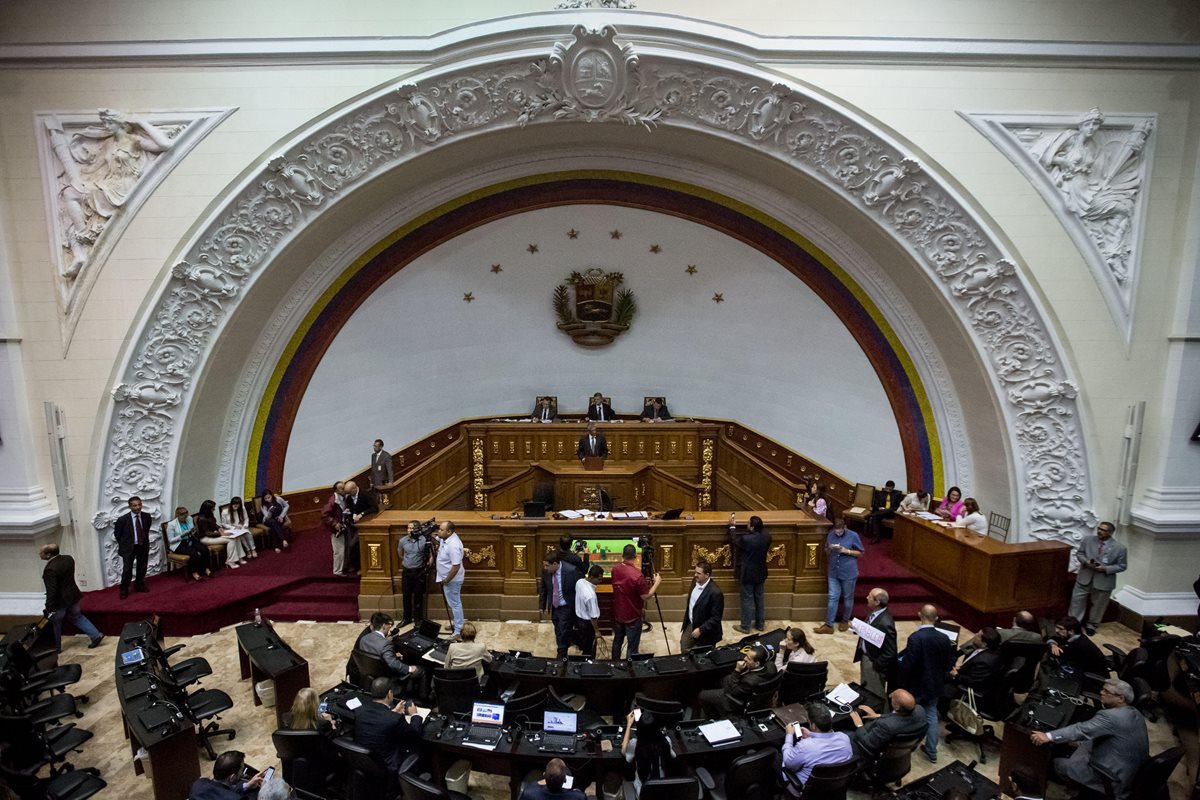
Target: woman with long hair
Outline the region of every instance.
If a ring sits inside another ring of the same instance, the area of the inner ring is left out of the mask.
[[[182,506],[175,509],[175,518],[167,524],[167,539],[172,552],[181,555],[186,555],[188,559],[187,571],[195,581],[200,581],[202,576],[211,576],[210,554],[207,546],[199,541],[194,523],[188,519],[188,509]]]
[[[227,531],[245,531],[245,533],[239,536],[246,554],[250,558],[257,558],[256,544],[250,528],[254,524],[252,513],[244,504],[241,497],[233,496],[227,508],[220,510],[220,525]]]
[[[982,514],[977,502],[973,497],[968,497],[963,502],[963,510],[955,518],[955,526],[965,528],[982,535],[987,535],[988,525],[987,519]]]
[[[819,483],[816,487],[815,494],[812,500],[809,504],[817,516],[829,519],[829,512],[826,486]]]
[[[675,763],[676,755],[671,744],[653,713],[647,710],[640,710],[640,714],[635,710],[628,715],[621,750],[627,762],[633,762],[635,766],[635,775],[634,779],[635,793],[639,793],[643,783],[648,780],[674,776],[677,771]],[[631,735],[636,725],[636,735]]]
[[[237,537],[231,536],[219,523],[216,516],[216,502],[210,499],[203,502],[200,508],[193,518],[202,543],[207,545],[216,543],[224,545],[226,550],[226,566],[235,569],[244,564],[246,559],[244,546],[241,542],[245,535]]]
[[[267,546],[273,546],[276,552],[282,552],[281,548],[289,548],[288,515],[289,504],[282,498],[278,496],[269,488],[262,492],[261,503],[263,522],[267,529]]]
[[[294,731],[314,730],[331,739],[336,733],[337,724],[335,719],[327,713],[323,714],[319,712],[320,697],[316,691],[308,686],[298,692],[291,707],[290,713],[286,714],[284,721],[288,729]]]
[[[775,658],[776,670],[783,671],[789,663],[813,663],[817,661],[814,648],[807,640],[805,632],[800,627],[793,627],[787,629]]]
[[[953,521],[963,513],[964,505],[962,498],[962,491],[958,486],[953,486],[948,489],[946,494],[939,504],[935,513],[943,519]]]

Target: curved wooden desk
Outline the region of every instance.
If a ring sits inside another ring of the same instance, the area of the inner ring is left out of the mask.
[[[1064,543],[1042,541],[1006,543],[959,528],[949,528],[912,516],[896,514],[891,555],[898,562],[980,612],[997,613],[1062,605],[1066,598],[1066,579],[1071,548]]]

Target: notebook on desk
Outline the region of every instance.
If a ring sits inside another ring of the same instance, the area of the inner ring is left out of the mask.
[[[583,677],[609,677],[613,675],[613,670],[611,664],[602,662],[594,662],[590,663],[585,663],[578,665],[578,673]]]

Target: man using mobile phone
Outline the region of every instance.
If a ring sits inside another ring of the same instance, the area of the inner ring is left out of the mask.
[[[243,777],[245,769],[245,758],[243,752],[231,750],[219,755],[214,763],[212,778],[200,778],[192,786],[188,796],[190,800],[244,800],[263,785],[267,770],[260,771],[248,777]]]
[[[406,755],[420,746],[423,722],[414,703],[407,699],[397,701],[392,692],[391,680],[386,677],[378,677],[372,682],[370,691],[373,702],[362,704],[355,712],[354,742],[365,747],[382,758],[388,766],[390,775],[388,796],[394,796],[398,791],[398,770]],[[397,791],[390,791],[394,782]]]

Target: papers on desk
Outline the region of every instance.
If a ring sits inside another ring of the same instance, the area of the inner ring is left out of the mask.
[[[848,706],[852,706],[859,698],[859,694],[846,683],[840,683],[831,691],[826,695],[827,699],[836,703]]]
[[[845,511],[846,514],[862,515],[868,512],[866,508],[857,506],[853,506]]]
[[[915,513],[917,517],[925,520],[935,521],[939,520],[939,516],[931,512],[923,511],[919,511]]]
[[[875,647],[879,647],[883,644],[885,637],[884,631],[877,629],[863,621],[856,618],[851,621],[850,626],[852,630],[868,643]]]
[[[612,515],[614,519],[649,519],[649,513],[645,511],[631,511],[629,512],[617,512]]]
[[[741,734],[729,720],[719,720],[699,726],[698,730],[704,737],[709,744],[713,746],[740,740]]]
[[[462,741],[459,744],[466,747],[470,747],[487,751],[494,751],[499,744],[484,744],[472,742]]]
[[[581,518],[585,515],[584,512],[564,509],[559,511],[558,513],[567,519],[577,519]]]
[[[362,701],[357,697],[352,697],[347,700],[345,704],[346,708],[352,711],[362,706]]]
[[[249,530],[246,528],[241,528],[232,527],[228,528],[225,528],[225,537],[233,539],[248,534]]]

